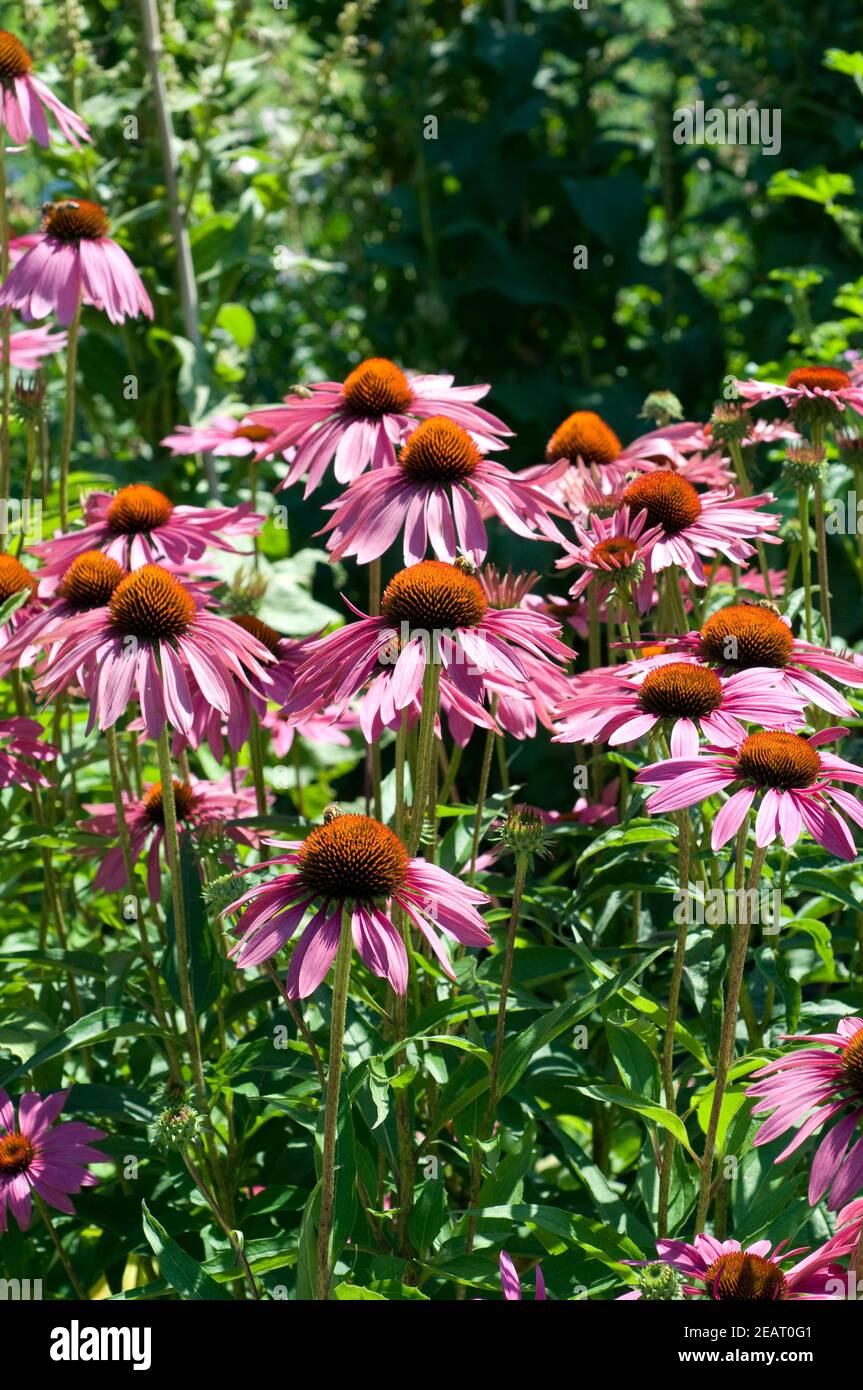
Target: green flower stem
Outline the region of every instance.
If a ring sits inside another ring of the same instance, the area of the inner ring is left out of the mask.
[[[435,756],[435,724],[438,710],[441,668],[434,654],[429,653],[423,682],[422,709],[417,750],[416,773],[407,838],[407,848],[411,857],[416,855],[421,842],[432,782],[433,760]]]
[[[736,472],[740,489],[744,497],[749,498],[754,494],[747,474],[742,447],[738,440],[729,440],[728,447]],[[758,539],[756,545],[760,570],[764,581],[766,597],[771,600],[774,596],[772,589],[765,547],[763,541]]]
[[[801,486],[798,490],[798,512],[801,535],[801,566],[804,592],[806,640],[811,643],[813,639],[813,621],[811,567],[811,553],[809,543],[809,499],[807,487]]]
[[[238,1264],[242,1269],[254,1299],[260,1299],[260,1294],[247,1259],[235,1232],[222,1214],[215,1198],[184,1148],[182,1155],[187,1170],[227,1238]]]
[[[473,831],[469,872],[469,882],[472,887],[475,880],[477,860],[482,827],[482,821],[487,793],[493,752],[497,735],[493,729],[489,729],[486,734],[478,789],[476,814]],[[492,706],[492,718],[496,716],[497,698],[495,695]]]
[[[337,1127],[346,1013],[352,956],[352,936],[350,914],[346,909],[342,917],[340,940],[334,968],[331,1014],[330,1042],[326,1091],[319,1218],[317,1241],[317,1296],[319,1301],[328,1300],[331,1278],[331,1253],[330,1249],[335,1193],[335,1166]]]
[[[47,1205],[37,1192],[33,1193],[37,1208],[49,1233],[50,1238],[59,1257],[76,1297],[80,1301],[87,1301],[87,1295],[76,1275],[70,1259],[55,1228]]]
[[[80,296],[68,332],[65,387],[65,414],[60,456],[59,505],[61,530],[65,532],[68,528],[68,482],[71,451],[74,433],[75,415],[77,353],[82,304]]]
[[[661,1070],[665,1108],[676,1114],[673,1070],[674,1038],[685,958],[688,931],[689,889],[691,845],[691,823],[688,809],[678,814],[679,889],[683,899],[683,919],[678,927],[675,953],[666,1011],[666,1020],[661,1061]],[[670,1187],[676,1142],[673,1134],[667,1130],[664,1139],[659,1188],[657,1226],[658,1236],[663,1239],[667,1234]]]
[[[136,922],[156,1019],[163,1033],[172,1082],[182,1085],[182,1078],[175,1043],[162,1002],[158,972],[149,942],[145,916],[137,897],[135,882],[134,864],[123,799],[123,782],[120,751],[116,726],[112,726],[105,731],[112,790],[118,825],[118,836],[125,872],[128,892],[134,896],[138,905]]]
[[[249,487],[252,513],[257,513],[258,474],[259,468],[256,454],[253,450],[249,457],[248,483]],[[253,541],[253,570],[258,571],[260,562],[260,540],[258,532],[254,532]]]
[[[194,1000],[191,985],[188,942],[181,872],[180,847],[173,787],[173,778],[168,726],[166,722],[159,735],[158,752],[164,822],[164,833],[170,871],[180,994],[186,1025],[186,1036],[194,1083],[200,1108],[206,1110],[206,1092]]]
[[[713,1179],[713,1162],[720,1117],[730,1068],[733,1058],[740,998],[751,928],[752,905],[749,894],[758,886],[767,848],[757,846],[752,854],[744,913],[744,921],[736,924],[728,970],[727,990],[711,1111],[701,1166],[701,1175],[695,1225],[695,1235],[703,1232],[711,1200]],[[737,862],[735,874],[736,887],[741,888],[745,878],[745,860],[748,818],[737,837]]]
[[[829,584],[829,575],[823,492],[822,482],[816,482],[814,489],[814,525],[816,536],[816,547],[820,608],[824,624],[827,647],[832,643],[832,623]]]
[[[0,325],[2,336],[2,420],[0,424],[0,497],[8,502],[11,484],[10,430],[11,396],[11,365],[10,338],[11,312],[8,308],[3,310]],[[5,281],[9,270],[9,248],[10,234],[7,205],[5,166],[5,133],[0,131],[0,281]],[[0,552],[6,549],[5,530],[0,536]]]
[[[267,812],[267,796],[264,775],[262,736],[260,721],[256,711],[251,708],[250,717],[249,737],[248,741],[256,799],[257,812],[259,816],[265,816]]]
[[[515,871],[510,913],[506,938],[496,1023],[496,1036],[490,1071],[488,1100],[478,1138],[486,1139],[491,1132],[497,1106],[502,1055],[505,1041],[507,1000],[511,981],[515,944],[525,883],[530,856],[523,852],[515,854]],[[467,1254],[472,1250],[478,1217],[477,1207],[482,1175],[482,1150],[477,1143],[471,1160],[468,1222],[465,1247]]]

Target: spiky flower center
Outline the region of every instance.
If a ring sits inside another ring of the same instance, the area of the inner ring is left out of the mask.
[[[622,451],[622,445],[616,433],[595,412],[579,411],[572,414],[559,425],[549,440],[546,449],[546,458],[552,463],[564,457],[573,463],[579,458],[588,464],[604,465],[614,461]]]
[[[58,591],[76,610],[87,611],[106,606],[118,585],[125,576],[125,571],[117,561],[100,551],[90,549],[74,559],[65,572]]]
[[[702,511],[700,499],[694,487],[675,473],[663,470],[634,480],[623,491],[621,501],[623,505],[628,505],[632,514],[636,515],[643,510],[647,512],[647,523],[649,527],[661,527],[667,535],[676,535],[694,523]]]
[[[46,204],[43,209],[43,230],[48,236],[65,243],[78,243],[82,240],[94,240],[107,236],[110,229],[108,217],[100,205],[86,199],[67,199],[53,203]]]
[[[858,1097],[863,1101],[863,1029],[859,1029],[843,1049],[841,1065],[844,1076]]]
[[[4,603],[14,595],[27,589],[32,597],[37,587],[37,582],[33,575],[15,557],[7,555],[0,555],[0,604]]]
[[[763,1257],[742,1252],[734,1252],[721,1256],[711,1264],[705,1276],[706,1288],[712,1299],[746,1301],[756,1300],[773,1301],[783,1299],[787,1282],[778,1266]]]
[[[108,527],[115,533],[131,535],[151,532],[155,528],[166,524],[173,513],[173,504],[163,493],[147,484],[132,484],[119,490],[109,506],[107,516]]]
[[[407,476],[416,482],[439,482],[458,481],[470,476],[482,461],[482,455],[468,432],[447,417],[435,416],[422,422],[408,439],[399,455],[399,465]]]
[[[590,553],[590,560],[593,564],[605,567],[620,568],[629,566],[636,557],[639,549],[631,538],[624,536],[618,536],[609,538],[598,543],[593,547]]]
[[[477,576],[486,599],[490,606],[498,608],[518,607],[527,595],[531,593],[539,582],[541,576],[535,571],[524,571],[514,572],[509,566],[505,572],[501,572],[494,564],[484,566]]]
[[[9,81],[25,76],[31,71],[33,65],[32,58],[17,36],[5,30],[0,30],[0,80]]]
[[[270,438],[273,434],[273,430],[265,426],[253,424],[239,424],[234,431],[234,438],[242,438],[254,442],[262,442]]]
[[[7,1178],[13,1177],[27,1171],[35,1155],[34,1147],[31,1140],[20,1132],[12,1132],[0,1139],[0,1174]]]
[[[388,898],[404,884],[409,861],[407,850],[398,836],[375,819],[358,814],[339,814],[312,831],[299,851],[299,873],[310,892],[317,896],[338,901],[357,900],[365,902]]]
[[[173,780],[172,784],[176,817],[179,822],[189,817],[194,806],[196,798],[190,783]],[[164,825],[164,807],[162,782],[156,782],[144,796],[144,809],[149,820],[156,825]]]
[[[482,621],[488,605],[479,581],[456,566],[437,560],[421,561],[396,574],[385,590],[382,601],[382,613],[392,623],[427,632],[475,627]]]
[[[835,368],[822,366],[804,366],[793,370],[787,377],[787,386],[794,388],[806,387],[810,390],[820,389],[827,391],[838,391],[851,386],[851,379],[844,371]]]
[[[710,617],[700,630],[700,639],[704,656],[709,660],[742,669],[757,667],[782,668],[787,665],[793,650],[793,638],[790,628],[771,609],[754,604],[739,604],[726,607]]]
[[[785,791],[806,788],[814,783],[822,766],[817,752],[805,738],[791,733],[766,731],[752,734],[745,739],[737,754],[737,775],[760,788]]]
[[[232,619],[234,623],[242,628],[264,646],[274,656],[279,656],[279,647],[282,640],[281,634],[253,614],[235,614]]]
[[[343,394],[348,405],[353,412],[364,417],[379,418],[387,414],[401,414],[408,409],[413,399],[413,393],[405,373],[390,360],[383,358],[371,358],[365,360],[348,375],[343,386]]]
[[[639,703],[645,712],[664,718],[682,718],[699,719],[719,708],[722,702],[722,685],[717,675],[710,669],[689,663],[671,663],[650,672],[639,689]]]
[[[112,623],[121,633],[147,641],[165,639],[183,634],[193,621],[196,611],[195,601],[188,589],[169,572],[156,565],[147,565],[128,576],[117,586],[111,598],[109,606]]]

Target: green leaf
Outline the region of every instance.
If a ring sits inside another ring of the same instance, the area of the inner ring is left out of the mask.
[[[670,1131],[692,1156],[696,1157],[690,1145],[685,1127],[679,1116],[647,1098],[633,1093],[624,1088],[611,1085],[579,1085],[574,1089],[593,1098],[615,1104],[639,1114],[644,1118]]]
[[[203,897],[200,873],[191,837],[187,834],[180,834],[181,873],[191,988],[197,1014],[201,1014],[214,1003],[219,996],[226,972],[225,955],[207,918],[207,912]],[[166,929],[168,944],[162,963],[162,973],[172,997],[178,1005],[182,1004],[177,956],[173,906],[172,902],[166,915]]]
[[[160,1033],[161,1029],[150,1016],[121,1007],[105,1007],[97,1010],[77,1020],[37,1051],[26,1064],[22,1062],[0,1079],[0,1085],[4,1086],[26,1072],[30,1072],[47,1061],[71,1051],[92,1046],[109,1040]]]
[[[146,1203],[142,1201],[143,1225],[144,1235],[158,1260],[161,1274],[182,1297],[192,1300],[211,1300],[230,1301],[230,1294],[204,1271],[198,1262],[179,1247],[162,1226],[151,1214]]]
[[[248,349],[254,341],[256,334],[256,326],[254,317],[244,305],[236,303],[225,303],[221,307],[216,318],[216,325],[228,333],[240,349]]]
[[[408,1227],[410,1237],[414,1247],[420,1256],[430,1249],[446,1219],[446,1195],[443,1179],[439,1177],[426,1180],[419,1189],[417,1197],[409,1218]]]

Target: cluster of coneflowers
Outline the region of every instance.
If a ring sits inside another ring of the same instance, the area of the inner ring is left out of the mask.
[[[210,905],[237,938],[229,951],[237,968],[271,975],[320,1069],[324,1123],[317,1233],[317,1296],[330,1296],[338,1111],[350,975],[359,968],[384,982],[393,1042],[403,1060],[418,981],[444,992],[455,978],[451,952],[492,947],[479,875],[503,851],[516,864],[488,1086],[466,1188],[465,1249],[476,1239],[484,1147],[496,1124],[514,948],[522,894],[534,855],[544,852],[552,813],[514,804],[490,843],[482,845],[494,751],[506,767],[505,740],[545,735],[590,755],[590,792],[568,814],[592,826],[625,819],[634,791],[624,772],[603,784],[601,744],[640,750],[649,813],[671,813],[678,826],[681,889],[695,888],[692,844],[736,845],[735,881],[757,887],[773,843],[790,850],[805,833],[840,860],[856,855],[851,825],[863,826],[862,770],[828,749],[846,731],[825,721],[854,714],[842,687],[863,687],[863,662],[833,649],[823,517],[826,444],[850,412],[863,411],[863,390],[839,369],[802,366],[781,386],[745,381],[707,424],[675,422],[664,392],[654,400],[657,427],[626,446],[597,414],[578,410],[553,430],[543,462],[518,470],[506,462],[513,432],[480,404],[490,387],[455,385],[451,375],[413,375],[385,358],[366,358],[344,378],[295,389],[278,408],[238,408],[173,432],[161,443],[175,454],[242,457],[275,470],[275,491],[302,484],[308,499],[330,474],[344,490],[320,515],[331,556],[365,567],[367,613],[347,602],[344,625],[301,641],[284,638],[220,584],[218,555],[248,546],[265,523],[252,502],[223,507],[180,504],[145,482],[90,496],[70,523],[67,483],[74,431],[75,350],[85,305],[117,323],[153,308],[101,205],[71,196],[45,206],[41,233],[14,239],[2,210],[4,419],[9,422],[11,367],[29,371],[44,353],[67,349],[66,420],[59,459],[60,533],[0,559],[0,673],[8,677],[16,712],[0,724],[0,782],[27,788],[38,820],[55,791],[50,770],[61,749],[45,740],[37,709],[88,709],[87,733],[103,737],[113,795],[79,822],[99,860],[92,888],[135,895],[140,859],[157,928],[163,866],[168,868],[184,1033],[170,1027],[146,911],[138,915],[139,941],[170,1083],[194,1096],[164,1124],[235,1250],[253,1296],[259,1293],[212,1176],[224,1178],[216,1138],[200,1121],[212,1105],[189,964],[183,854],[211,840],[228,874],[208,883]],[[801,1124],[778,1162],[826,1126],[811,1168],[810,1199],[838,1212],[835,1236],[795,1264],[766,1240],[748,1248],[708,1235],[719,1119],[734,1051],[750,924],[735,931],[709,1129],[701,1159],[693,1244],[667,1238],[673,1134],[660,1154],[658,1259],[687,1280],[686,1296],[769,1299],[824,1296],[830,1278],[859,1247],[863,1166],[863,1021],[854,1018],[769,1063],[752,1088],[764,1144]],[[68,1195],[91,1183],[99,1132],[71,1120],[55,1126],[67,1095],[0,1097],[0,1230],[9,1212],[26,1229],[34,1193],[41,1210],[73,1211]],[[266,767],[300,740],[345,743],[358,728],[368,749],[365,806],[327,811],[322,821],[288,842],[269,833]],[[72,143],[89,138],[85,125],[41,84],[19,39],[0,32],[2,123],[14,142],[49,143],[48,115]],[[780,614],[790,575],[767,564],[781,524],[770,493],[752,495],[745,458],[756,445],[787,442],[786,482],[797,489],[802,533],[796,551],[806,594],[802,635]],[[456,794],[462,751],[475,736],[483,745],[470,852],[456,875],[436,864],[438,808]],[[397,1090],[394,1248],[407,1258],[418,1137],[408,1086]],[[540,566],[573,574],[568,597],[541,592],[540,574],[503,573],[486,562],[490,527],[535,542]],[[673,1044],[687,945],[685,924],[678,936],[661,1060],[665,1105],[677,1115]],[[332,977],[329,1056],[324,1071],[300,1009]],[[50,849],[45,850],[46,888],[59,944],[67,941]],[[777,397],[787,410],[780,422],[755,420],[746,405]],[[229,767],[216,779],[190,771],[202,749]],[[809,565],[809,499],[816,510],[818,585]],[[27,324],[54,316],[67,332],[10,325],[13,310]],[[503,1255],[505,1297],[521,1296],[514,1264]],[[395,796],[385,806],[384,761],[390,759]],[[654,1272],[630,1296],[657,1296]],[[8,424],[3,435],[4,480],[11,478]],[[146,756],[158,765],[159,781],[143,781]],[[288,961],[284,985],[271,962]],[[734,602],[714,601],[730,584]]]

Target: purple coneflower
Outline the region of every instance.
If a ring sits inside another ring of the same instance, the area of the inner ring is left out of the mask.
[[[736,835],[757,796],[761,798],[755,824],[755,844],[761,849],[779,838],[788,849],[795,844],[805,828],[829,852],[848,861],[856,858],[856,848],[844,818],[831,809],[831,801],[858,825],[863,827],[863,803],[833,783],[840,780],[863,786],[863,769],[821,751],[819,746],[846,734],[848,730],[832,728],[807,737],[785,731],[760,731],[734,740],[732,746],[707,746],[699,756],[675,757],[647,768],[635,777],[636,782],[660,785],[645,804],[649,813],[678,810],[700,802],[736,784],[737,788],[716,816],[710,841],[716,851]]]
[[[770,606],[756,603],[741,603],[724,607],[708,618],[701,628],[678,637],[658,635],[647,637],[646,641],[663,644],[664,653],[653,660],[658,663],[677,659],[677,654],[691,656],[703,663],[716,665],[725,675],[755,667],[767,668],[780,673],[782,686],[821,708],[841,717],[850,718],[855,712],[845,699],[815,672],[822,673],[843,684],[858,687],[863,686],[863,668],[850,659],[825,648],[794,638],[789,622],[776,614]]]
[[[370,467],[377,468],[395,465],[395,448],[414,421],[444,415],[465,428],[480,447],[499,447],[499,437],[512,433],[500,419],[474,404],[491,389],[488,384],[456,388],[451,375],[409,375],[386,358],[368,358],[357,366],[343,382],[319,382],[286,397],[284,406],[251,411],[248,420],[273,432],[261,453],[261,458],[296,447],[289,471],[276,490],[284,489],[306,476],[306,497],[316,489],[334,458],[336,481],[347,484]]]
[[[15,665],[23,667],[30,664],[44,643],[41,639],[44,633],[68,618],[107,605],[114,591],[126,573],[119,563],[101,551],[85,551],[74,559],[63,575],[53,599],[34,606],[35,612],[28,605],[14,634],[3,648],[0,663],[0,674],[4,674]],[[34,581],[39,577],[25,572]]]
[[[52,1128],[68,1100],[69,1089],[44,1096],[32,1092],[21,1096],[17,1121],[13,1104],[5,1091],[0,1089],[0,1232],[7,1231],[7,1207],[23,1232],[30,1226],[33,1191],[50,1206],[69,1214],[75,1213],[68,1195],[97,1184],[99,1180],[86,1169],[90,1163],[111,1162],[108,1155],[91,1147],[91,1141],[104,1138],[103,1132],[78,1121],[69,1121]]]
[[[50,581],[58,581],[74,558],[86,551],[100,550],[130,571],[145,565],[165,561],[178,566],[201,558],[208,547],[234,552],[233,539],[255,533],[265,518],[252,512],[250,502],[231,507],[175,506],[165,494],[147,484],[130,484],[114,493],[94,492],[85,500],[85,526],[30,547],[45,564],[39,575],[41,594],[50,591]]]
[[[102,310],[113,324],[142,314],[153,319],[154,309],[142,282],[126,252],[109,236],[109,221],[102,207],[88,200],[71,198],[45,205],[42,231],[33,247],[13,267],[0,291],[0,305],[17,309],[28,322],[54,313],[62,325],[72,324],[81,303]]]
[[[386,467],[354,480],[342,497],[327,507],[335,513],[320,534],[332,533],[327,544],[335,560],[350,555],[363,565],[383,555],[403,530],[403,550],[405,565],[423,560],[429,544],[438,559],[453,563],[460,551],[478,564],[486,557],[487,539],[481,504],[517,534],[530,539],[565,540],[551,519],[550,512],[565,515],[538,487],[525,481],[482,453],[467,430],[446,416],[431,416],[416,427],[403,441],[395,467]]]
[[[488,901],[487,896],[435,865],[410,857],[400,838],[375,819],[359,814],[336,814],[314,829],[303,842],[269,841],[290,851],[255,867],[255,871],[273,865],[290,865],[290,872],[250,890],[224,911],[244,909],[235,929],[242,938],[233,950],[239,968],[255,966],[275,955],[295,933],[310,909],[315,909],[291,957],[286,987],[290,998],[303,998],[313,993],[328,972],[338,948],[343,911],[349,912],[355,949],[374,974],[387,978],[397,994],[406,993],[408,964],[404,943],[391,918],[392,905],[396,903],[421,933],[448,975],[455,979],[445,947],[434,929],[438,928],[462,945],[486,947],[492,940],[476,907]]]
[[[854,384],[851,377],[843,370],[827,366],[807,365],[791,371],[784,383],[736,380],[734,384],[740,396],[749,401],[758,402],[778,398],[790,409],[795,420],[810,423],[825,423],[833,421],[848,407],[859,413],[863,413],[863,386]]]
[[[736,498],[732,489],[700,493],[680,475],[663,469],[641,476],[627,485],[620,496],[620,505],[628,505],[631,515],[646,511],[646,526],[659,532],[649,551],[648,568],[653,576],[674,563],[685,571],[693,583],[703,585],[707,582],[701,558],[721,554],[734,563],[746,562],[754,552],[749,539],[771,540],[768,533],[779,528],[780,516],[758,510],[761,504],[773,501],[770,494]]]
[[[683,1291],[689,1298],[719,1301],[779,1301],[838,1298],[840,1294],[829,1290],[831,1282],[844,1277],[845,1271],[836,1261],[852,1252],[860,1236],[860,1221],[842,1227],[824,1244],[806,1255],[806,1247],[786,1251],[787,1240],[773,1249],[771,1241],[761,1240],[743,1249],[737,1240],[720,1241],[705,1233],[697,1235],[692,1242],[665,1239],[657,1242],[658,1260],[676,1270],[684,1279]],[[641,1290],[633,1290],[621,1296],[621,1300],[635,1300],[641,1298]],[[799,1255],[806,1256],[789,1268],[786,1263]]]
[[[559,569],[579,567],[583,572],[570,588],[570,597],[578,600],[592,583],[598,601],[604,602],[624,583],[628,581],[642,614],[650,607],[654,590],[653,577],[646,562],[651,546],[661,533],[658,527],[647,529],[647,515],[643,510],[634,516],[625,505],[608,517],[590,513],[585,527],[576,519],[573,524],[578,544],[564,542],[565,555],[556,562]]]
[[[10,362],[12,366],[23,371],[36,371],[45,358],[65,348],[68,335],[64,332],[52,332],[47,326],[21,330],[10,333]],[[3,346],[0,340],[0,363],[3,356]]]
[[[246,769],[239,769],[214,783],[191,775],[188,782],[173,781],[175,814],[180,829],[194,832],[242,817],[257,815],[256,793],[241,786],[246,776]],[[124,811],[133,862],[147,849],[147,887],[150,898],[158,903],[161,893],[160,859],[163,853],[165,823],[162,784],[158,782],[145,787],[143,796],[123,793]],[[105,853],[99,849],[101,861],[93,886],[109,892],[123,889],[127,881],[122,848],[117,844]],[[119,832],[116,806],[112,803],[84,805],[90,819],[78,823],[78,829],[89,834],[116,840]],[[259,838],[252,829],[239,826],[225,826],[225,835],[243,844],[258,845]]]
[[[863,1018],[851,1017],[840,1020],[835,1031],[809,1035],[790,1035],[786,1041],[824,1045],[798,1049],[770,1063],[753,1074],[757,1079],[746,1093],[759,1099],[752,1116],[773,1115],[761,1125],[753,1141],[757,1147],[772,1141],[800,1124],[794,1138],[776,1159],[777,1164],[791,1157],[823,1124],[830,1123],[815,1152],[810,1171],[808,1199],[813,1206],[830,1190],[828,1208],[836,1211],[863,1189],[863,1137],[853,1140],[863,1121]]]
[[[151,738],[158,737],[167,720],[178,733],[188,733],[192,723],[192,696],[195,691],[222,714],[229,715],[236,684],[269,683],[265,668],[272,660],[270,652],[240,626],[208,610],[205,596],[186,586],[170,572],[155,565],[147,565],[122,579],[105,607],[77,614],[42,634],[51,650],[35,684],[42,697],[52,698],[79,672],[91,702],[87,733],[97,724],[101,731],[115,725],[133,696],[139,700],[145,729]]]
[[[501,1280],[504,1299],[508,1301],[518,1301],[522,1300],[522,1294],[519,1276],[512,1259],[506,1251],[500,1251],[499,1261]],[[535,1266],[535,1275],[536,1301],[546,1300],[547,1296],[540,1265]]]
[[[0,139],[5,126],[14,145],[24,145],[31,135],[40,146],[47,148],[51,140],[48,118],[50,116],[64,136],[76,149],[80,149],[79,139],[91,141],[86,122],[57,98],[46,84],[33,75],[33,59],[17,36],[5,30],[0,30]]]
[[[801,723],[806,703],[796,694],[780,689],[773,674],[760,669],[741,671],[726,680],[696,661],[677,661],[631,675],[590,673],[595,678],[558,707],[559,731],[554,742],[594,743],[606,739],[611,747],[633,741],[660,726],[668,733],[671,757],[684,758],[698,753],[700,731],[726,742],[746,737],[741,721],[774,728]]]
[[[477,578],[460,566],[429,559],[398,572],[385,589],[378,618],[359,614],[360,620],[306,645],[306,658],[299,669],[285,710],[296,717],[332,704],[339,710],[375,676],[381,677],[377,687],[387,724],[420,697],[426,666],[432,659],[441,663],[441,697],[474,724],[490,725],[482,703],[493,698],[496,680],[525,686],[530,678],[520,656],[523,651],[538,661],[570,661],[572,653],[559,639],[559,625],[547,615],[526,608],[492,609]]]
[[[37,721],[24,717],[0,720],[0,786],[21,785],[31,788],[50,785],[48,778],[39,770],[38,763],[56,758],[59,749],[43,741],[44,730]]]
[[[243,457],[260,451],[260,446],[272,436],[271,430],[252,423],[244,409],[242,418],[228,415],[216,415],[198,425],[186,426],[177,426],[175,432],[163,438],[160,443],[175,456],[210,453],[218,457]]]

